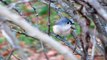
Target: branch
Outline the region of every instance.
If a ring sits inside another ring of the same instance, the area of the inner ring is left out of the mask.
[[[89,3],[97,12],[107,23],[107,13],[97,0],[83,0]]]
[[[91,40],[95,40],[91,42],[93,42],[92,52],[91,55],[91,59],[94,60],[95,51],[96,43],[96,38],[95,33],[94,31],[94,35],[93,35]]]
[[[24,60],[26,60],[24,54],[23,53],[23,49],[20,47],[18,42],[19,42],[17,38],[13,35],[13,33],[8,25],[6,20],[2,17],[0,15],[0,22],[1,24],[0,25],[1,31],[4,36],[5,38],[6,36],[7,41],[12,45],[13,49],[14,50],[18,50],[18,53],[20,57]],[[13,53],[12,51],[8,59],[10,59],[12,53]]]
[[[51,14],[50,16],[51,11],[50,8],[51,10],[50,4],[51,6],[51,0],[49,0],[48,11],[48,35],[50,35],[50,29],[51,23],[50,18]]]

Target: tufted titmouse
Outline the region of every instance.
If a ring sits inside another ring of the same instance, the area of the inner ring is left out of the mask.
[[[63,35],[64,36],[70,34],[75,28],[75,26],[73,20],[71,20],[66,17],[62,17],[61,19],[57,21],[53,27],[53,32],[58,35]]]

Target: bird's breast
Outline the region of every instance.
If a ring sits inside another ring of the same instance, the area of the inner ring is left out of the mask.
[[[53,26],[53,31],[55,34],[62,35],[66,35],[70,34],[71,30],[70,26],[66,25],[62,26],[56,25]]]

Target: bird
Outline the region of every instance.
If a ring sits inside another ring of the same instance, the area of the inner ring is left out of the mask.
[[[75,50],[76,47],[72,47],[74,46],[70,43],[72,42],[69,42],[66,38],[66,36],[71,34],[72,36],[72,32],[73,33],[75,29],[75,25],[73,19],[70,19],[66,17],[61,17],[53,26],[53,31],[55,35],[55,37],[63,42],[64,42],[65,45],[74,50]],[[63,37],[62,38],[62,36],[63,36]]]
[[[61,36],[65,36],[71,34],[72,31],[75,30],[75,25],[73,19],[70,19],[66,17],[61,17],[53,26],[53,32],[56,34]]]
[[[77,47],[81,49],[81,45],[80,41],[77,37],[75,24],[73,19],[70,19],[66,17],[61,17],[53,26],[53,31],[55,35],[56,33],[56,38],[60,39],[61,41],[65,43],[65,45],[72,49],[80,54],[76,49],[77,49]],[[67,35],[72,35],[73,36],[75,40],[75,45],[74,43],[75,47],[72,47],[74,46],[70,43],[72,42],[69,42],[66,38]],[[63,35],[64,37],[65,38],[62,37]]]

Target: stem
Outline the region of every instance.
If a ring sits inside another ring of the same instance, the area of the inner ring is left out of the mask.
[[[48,11],[48,35],[50,35],[50,8],[51,0],[49,0]]]
[[[50,60],[49,59],[45,51],[45,46],[43,42],[41,40],[40,42],[42,49],[43,52],[46,59],[46,60]]]

